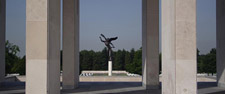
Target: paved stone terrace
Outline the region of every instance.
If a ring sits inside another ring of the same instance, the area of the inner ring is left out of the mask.
[[[136,82],[85,82],[83,81],[78,84],[80,84],[78,88],[73,90],[61,90],[61,93],[64,94],[110,94],[132,94],[161,94],[161,90],[160,89],[156,90],[146,90],[142,87],[142,83],[140,81]],[[225,94],[225,88],[220,88],[216,86],[216,83],[215,78],[209,77],[198,77],[198,94]],[[25,94],[25,82],[5,82],[3,87],[0,88],[0,94]]]

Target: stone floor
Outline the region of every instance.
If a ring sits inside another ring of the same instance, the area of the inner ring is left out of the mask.
[[[119,94],[117,93],[122,94],[161,94],[161,90],[146,90],[142,87],[141,86],[141,82],[80,82],[80,84],[79,88],[72,90],[62,90],[61,93],[64,94]],[[216,82],[198,82],[198,94],[225,94],[225,88],[222,88],[216,87]],[[25,83],[23,82],[6,82],[4,86],[0,88],[0,94],[25,94],[24,87],[25,89]]]
[[[117,93],[122,94],[161,94],[161,90],[160,89],[156,90],[145,90],[142,86],[141,82],[80,82],[80,84],[78,88],[73,90],[61,90],[61,93],[64,94],[119,94]],[[211,79],[213,80],[206,79],[208,80],[204,80],[205,78],[203,80],[198,82],[198,94],[225,94],[225,88],[220,88],[216,86],[216,82],[214,78]],[[0,94],[25,94],[25,82],[5,82],[1,88],[0,86]]]

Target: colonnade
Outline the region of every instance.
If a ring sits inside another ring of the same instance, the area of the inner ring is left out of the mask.
[[[162,12],[162,85],[162,94],[197,94],[197,79],[196,75],[197,71],[196,52],[197,49],[196,44],[196,0],[161,0]],[[60,10],[61,4],[60,0],[26,0],[26,94],[60,94]],[[142,55],[142,62],[143,86],[147,89],[160,89],[159,78],[159,0],[142,0],[142,48],[143,46]],[[63,89],[76,89],[79,85],[79,0],[63,0],[63,71],[62,76],[63,80],[62,85]],[[225,0],[217,0],[217,76],[218,86],[225,87],[225,60],[223,57],[225,53]],[[1,0],[0,3],[0,82],[4,81],[5,73],[5,17],[6,4],[5,0]]]

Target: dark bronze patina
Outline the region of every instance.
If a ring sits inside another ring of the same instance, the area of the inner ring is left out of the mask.
[[[117,39],[119,37],[107,38],[106,38],[102,33],[100,37],[99,37],[102,43],[103,42],[105,44],[108,49],[109,61],[112,61],[112,48],[115,48],[113,44],[110,42]],[[102,40],[101,36],[105,39],[106,40]]]

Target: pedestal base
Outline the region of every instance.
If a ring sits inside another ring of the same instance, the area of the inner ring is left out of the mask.
[[[112,76],[112,61],[108,61],[108,76]]]

